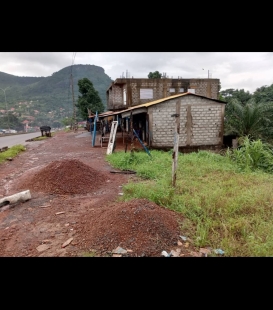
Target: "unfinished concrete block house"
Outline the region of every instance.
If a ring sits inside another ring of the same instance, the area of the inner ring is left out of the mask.
[[[140,137],[150,148],[165,149],[169,149],[173,147],[174,143],[174,135],[176,120],[174,115],[179,115],[180,130],[179,151],[191,151],[194,149],[214,149],[221,148],[223,143],[225,102],[219,100],[220,79],[171,79],[167,78],[155,79],[146,79],[120,78],[112,82],[106,92],[108,112],[100,114],[101,117],[111,117],[119,122],[120,126],[125,132],[129,132],[131,123],[140,130]]]

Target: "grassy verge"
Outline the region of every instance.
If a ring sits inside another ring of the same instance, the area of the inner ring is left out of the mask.
[[[132,153],[116,152],[106,156],[106,160],[115,168],[135,170],[140,178],[139,182],[128,183],[123,189],[124,194],[119,200],[129,200],[133,198],[146,198],[162,206],[183,214],[185,219],[181,225],[181,232],[192,239],[195,245],[201,247],[210,247],[224,250],[226,256],[273,256],[273,193],[272,189],[273,175],[259,170],[242,169],[242,165],[237,163],[231,156],[225,156],[205,151],[187,154],[179,154],[177,172],[176,187],[171,187],[172,173],[172,152],[164,152],[151,150],[151,158],[144,152]]]
[[[0,152],[0,164],[6,161],[7,159],[16,157],[18,154],[26,150],[25,146],[21,145],[16,145],[3,152]],[[32,141],[41,141],[47,139],[51,138],[50,137],[44,136],[39,136],[41,137],[33,138]],[[53,137],[55,133],[51,133],[51,137]]]
[[[17,156],[20,153],[26,150],[25,146],[21,145],[16,145],[3,152],[0,152],[0,164],[4,162],[9,158],[13,158]]]

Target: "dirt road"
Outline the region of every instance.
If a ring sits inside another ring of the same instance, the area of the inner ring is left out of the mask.
[[[133,179],[137,182],[137,177],[133,174],[110,173],[114,170],[105,160],[107,144],[103,147],[97,142],[94,148],[91,144],[91,134],[85,131],[64,133],[60,131],[52,137],[42,141],[34,141],[27,145],[27,150],[19,155],[12,161],[8,161],[0,165],[0,199],[29,189],[32,196],[30,200],[0,207],[0,257],[16,256],[23,257],[87,256],[128,257],[162,256],[162,251],[169,253],[173,251],[171,256],[203,256],[190,243],[182,240],[179,224],[183,219],[180,215],[144,199],[125,202],[118,201],[122,194],[122,186]],[[123,140],[120,135],[116,143],[115,151],[125,151]]]

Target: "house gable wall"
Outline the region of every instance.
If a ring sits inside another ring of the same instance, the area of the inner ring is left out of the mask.
[[[189,95],[184,97],[172,99],[149,107],[148,109],[150,128],[150,146],[157,148],[172,148],[174,144],[175,122],[175,117],[170,116],[176,113],[176,102],[181,99],[180,120],[179,147],[205,146],[212,145],[217,146],[221,146],[223,142],[223,131],[224,113],[225,105],[208,99],[199,97],[193,95]]]

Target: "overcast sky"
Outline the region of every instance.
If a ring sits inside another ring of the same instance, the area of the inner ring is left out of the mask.
[[[150,72],[158,71],[174,78],[207,78],[207,77],[220,79],[221,85],[221,91],[230,88],[239,89],[243,89],[252,93],[259,87],[273,84],[273,52],[0,52],[0,71],[17,76],[33,76],[31,77],[49,76],[58,71],[73,64],[88,64],[102,67],[110,78],[114,80],[128,73],[129,77],[140,78],[147,78]]]

